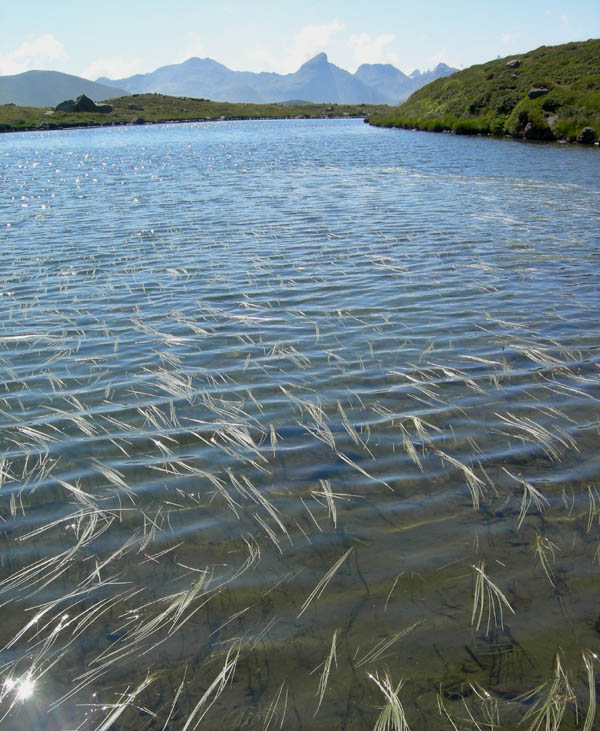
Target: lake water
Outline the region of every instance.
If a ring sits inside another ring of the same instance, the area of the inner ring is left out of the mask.
[[[168,125],[4,135],[0,137],[0,657],[2,726],[11,729],[340,729],[399,728],[401,714],[413,729],[533,726],[563,715],[561,728],[581,728],[592,719],[589,700],[600,637],[600,292],[600,153],[595,149],[375,129],[355,120],[297,120]]]

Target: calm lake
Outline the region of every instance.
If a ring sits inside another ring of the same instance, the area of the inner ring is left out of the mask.
[[[600,154],[597,149],[376,129],[353,119],[205,123],[0,135],[0,717],[3,729],[81,729],[395,729],[537,728],[592,729],[600,631],[600,211]]]

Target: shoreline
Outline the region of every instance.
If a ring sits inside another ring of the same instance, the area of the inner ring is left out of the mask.
[[[221,121],[244,121],[264,119],[322,119],[361,118],[389,112],[391,108],[384,105],[308,103],[271,103],[261,104],[218,102],[198,98],[178,97],[156,94],[138,94],[108,100],[96,110],[67,112],[51,107],[25,107],[12,104],[0,105],[0,132],[6,133],[15,132],[42,131],[120,126],[132,126],[162,123],[191,123]]]
[[[56,124],[50,123],[45,126],[36,126],[5,129],[0,126],[0,134],[5,134],[33,132],[63,131],[73,129],[93,129],[123,127],[150,126],[164,124],[214,123],[223,122],[242,121],[316,120],[353,119],[366,119],[365,115],[337,115],[335,116],[291,116],[271,117],[267,116],[257,117],[198,118],[161,120],[146,120],[139,122],[126,122],[94,123]]]
[[[576,140],[570,140],[566,138],[554,139],[543,139],[529,138],[506,134],[498,134],[486,133],[479,131],[459,131],[450,128],[434,129],[423,128],[413,125],[404,125],[373,121],[366,117],[363,121],[371,126],[380,129],[389,129],[402,130],[412,132],[421,132],[435,134],[447,134],[459,137],[477,137],[526,143],[576,146],[584,148],[596,147],[600,148],[600,138],[592,143],[583,143]]]

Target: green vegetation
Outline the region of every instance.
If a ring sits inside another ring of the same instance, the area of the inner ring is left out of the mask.
[[[576,141],[584,128],[591,128],[588,141],[593,141],[600,136],[600,39],[551,47],[541,47],[528,53],[496,60],[469,68],[447,77],[438,79],[414,93],[406,102],[393,110],[369,114],[369,122],[378,126],[413,128],[429,131],[451,131],[457,134],[509,135],[517,138]]]
[[[108,115],[95,112],[59,112],[51,108],[24,107],[11,104],[0,106],[0,131],[19,131],[35,129],[62,129],[72,127],[103,126],[150,123],[216,120],[222,119],[293,118],[363,117],[384,112],[388,107],[381,105],[358,105],[295,103],[250,104],[246,103],[214,102],[209,100],[153,94],[136,94],[107,101],[114,108]]]

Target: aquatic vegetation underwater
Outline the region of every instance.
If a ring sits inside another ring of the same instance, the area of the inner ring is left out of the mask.
[[[0,724],[6,728],[85,729],[388,729],[594,729],[599,632],[600,512],[598,445],[600,433],[600,345],[596,248],[570,232],[591,215],[584,194],[571,189],[572,222],[543,237],[504,220],[481,232],[492,189],[507,197],[506,207],[544,208],[551,186],[529,181],[516,193],[501,180],[465,184],[460,231],[438,226],[449,211],[430,212],[430,220],[402,219],[397,189],[377,188],[386,171],[367,171],[356,195],[356,180],[319,166],[293,180],[306,206],[294,211],[300,196],[273,173],[272,190],[240,181],[246,208],[240,213],[214,188],[220,215],[183,205],[176,222],[164,185],[154,201],[120,214],[121,246],[108,246],[85,199],[44,221],[26,220],[38,233],[35,256],[23,251],[24,235],[15,222],[2,255],[0,435]],[[462,183],[455,177],[422,181],[397,173],[401,181],[436,200]],[[57,239],[75,210],[89,237]],[[119,194],[107,183],[91,200],[116,204]],[[199,195],[180,181],[171,198]],[[164,159],[152,168],[164,181],[171,171]],[[134,227],[151,215],[162,216],[151,228]],[[283,194],[280,213],[268,207]]]

